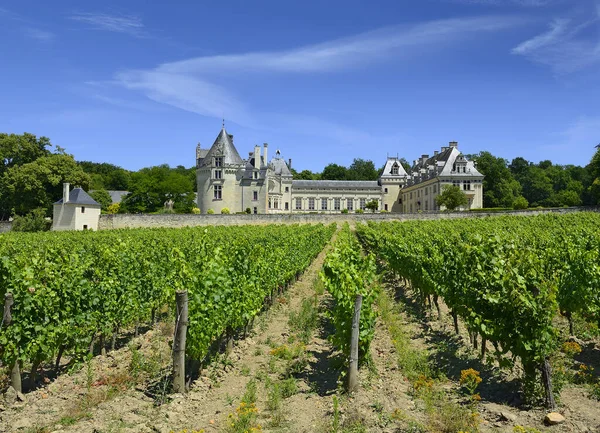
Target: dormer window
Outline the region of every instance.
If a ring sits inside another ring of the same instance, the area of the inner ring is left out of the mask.
[[[215,166],[218,167],[222,167],[223,165],[223,157],[216,157],[214,158],[215,162]]]
[[[391,174],[394,175],[398,175],[399,169],[399,167],[397,163],[394,163],[393,167],[392,165]]]

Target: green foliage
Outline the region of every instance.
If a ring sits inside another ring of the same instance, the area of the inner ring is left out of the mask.
[[[36,359],[45,362],[53,358],[60,346],[65,346],[65,353],[74,359],[86,357],[92,336],[109,336],[117,329],[148,321],[154,311],[165,305],[174,307],[175,291],[186,289],[189,294],[189,321],[187,341],[187,354],[194,359],[202,359],[211,344],[228,329],[239,329],[263,309],[264,299],[277,289],[290,281],[306,268],[332,235],[335,226],[312,225],[296,226],[261,226],[166,229],[142,229],[89,232],[9,233],[0,236],[0,299],[8,292],[13,293],[15,300],[13,311],[14,326],[0,328],[0,359],[3,365],[9,365],[17,358],[25,362]]]
[[[174,211],[178,213],[190,213],[195,204],[194,199],[194,182],[183,167],[173,169],[166,165],[144,168],[137,172],[131,174],[130,192],[121,203],[121,211],[129,213],[147,213],[156,212],[164,208],[164,203],[171,199],[174,203]]]
[[[91,178],[90,189],[95,190],[100,189],[126,191],[130,189],[131,176],[131,172],[115,165],[107,163],[97,163],[89,161],[78,161],[77,163]]]
[[[221,209],[221,214],[230,214],[230,212],[229,208],[225,207]]]
[[[366,209],[371,210],[372,213],[374,213],[378,210],[379,206],[379,202],[376,200],[372,200],[365,204]]]
[[[472,157],[476,164],[477,169],[485,176],[483,182],[483,204],[485,208],[504,207],[512,207],[514,201],[521,193],[521,187],[511,172],[507,167],[507,163],[506,159],[495,157],[490,152],[484,151]]]
[[[468,204],[468,199],[465,193],[461,191],[460,187],[451,185],[445,185],[440,195],[437,196],[436,199],[438,206],[445,206],[447,210],[454,210],[459,207],[464,206]]]
[[[374,283],[375,277],[375,258],[371,255],[363,256],[360,245],[346,222],[337,237],[337,239],[330,252],[326,256],[320,276],[326,289],[333,297],[333,305],[327,312],[333,323],[335,330],[332,340],[335,346],[340,349],[348,361],[350,354],[350,341],[352,321],[356,297],[360,294],[363,298],[359,326],[359,360],[363,362],[368,359],[369,347],[374,335],[376,313],[372,307],[378,292],[377,287]]]
[[[510,217],[497,217],[484,220],[419,222],[415,223],[371,223],[357,228],[361,240],[399,275],[409,280],[421,299],[433,294],[442,298],[451,310],[461,317],[469,329],[496,344],[498,360],[504,365],[510,362],[507,353],[520,359],[524,368],[527,387],[533,396],[540,387],[539,369],[545,359],[557,351],[557,331],[554,320],[559,310],[567,314],[579,314],[594,322],[600,320],[600,301],[597,296],[597,283],[600,279],[600,235],[597,228],[600,223],[600,216],[594,212],[562,215],[544,215],[530,218]]]
[[[251,214],[252,212],[251,208],[249,207],[248,206],[245,210],[246,215],[247,214]]]
[[[341,212],[343,214],[348,214],[349,212],[349,210],[347,209],[342,209]]]
[[[214,214],[214,210],[212,209],[208,209],[207,212],[207,214]]]
[[[512,205],[515,210],[528,209],[529,205],[528,201],[522,196],[518,196],[513,202],[513,205]]]
[[[112,200],[110,195],[107,190],[103,189],[100,189],[89,192],[89,195],[97,202],[101,205],[101,210],[107,211],[112,204]]]
[[[42,156],[33,161],[20,165],[14,165],[7,168],[0,179],[0,207],[11,210],[15,215],[25,215],[37,208],[45,209],[46,215],[50,215],[50,211],[53,203],[62,197],[62,185],[64,181],[87,189],[89,178],[76,163],[71,155],[60,153],[55,153]]]
[[[46,231],[50,229],[52,222],[46,219],[45,213],[46,215],[45,209],[37,208],[28,214],[23,216],[17,216],[13,219],[12,228],[11,230],[17,232],[33,232]]]
[[[343,166],[337,164],[331,163],[324,168],[321,175],[321,179],[326,180],[347,180],[347,168]]]
[[[121,205],[120,204],[120,203],[115,203],[108,206],[107,211],[108,214],[116,214],[120,212]]]
[[[360,209],[356,209],[355,212],[357,214],[363,214],[364,212],[364,210]]]

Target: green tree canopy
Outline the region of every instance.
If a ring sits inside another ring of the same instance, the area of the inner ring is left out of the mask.
[[[447,210],[454,210],[457,208],[468,204],[468,199],[465,193],[457,186],[449,185],[445,185],[440,195],[437,196],[436,199],[438,206],[445,206]]]
[[[138,172],[132,173],[131,180],[133,187],[130,192],[123,201],[120,211],[133,213],[142,212],[147,213],[159,211],[164,208],[164,203],[170,199],[174,201],[174,210],[177,212],[190,212],[194,205],[194,185],[188,174],[183,170],[171,169],[167,164],[142,169]]]
[[[337,164],[331,163],[325,167],[321,175],[321,179],[326,180],[345,180],[347,177],[347,171],[346,167]]]
[[[107,163],[97,163],[89,161],[79,161],[78,164],[87,173],[91,176],[90,189],[97,190],[97,189],[116,190],[126,191],[130,189],[131,172],[115,165]]]
[[[484,151],[472,157],[479,171],[485,176],[483,182],[483,194],[484,207],[512,207],[514,200],[521,195],[521,187],[507,166],[507,162],[505,159],[493,156],[490,152]]]
[[[52,203],[62,198],[62,184],[66,182],[87,189],[90,181],[89,177],[76,163],[72,156],[64,153],[56,154],[56,153],[41,157],[32,162],[11,167],[6,171],[0,180],[0,200],[5,208],[10,209],[15,215],[25,215],[37,208],[42,208],[46,210],[46,214],[50,216]]]
[[[378,180],[378,172],[372,160],[366,160],[359,158],[355,158],[350,166],[347,170],[347,180]]]
[[[49,147],[51,147],[50,140],[46,137],[37,138],[34,134],[25,133],[21,135],[15,134],[0,133],[0,176],[4,174],[9,168],[32,162],[39,158],[50,154]]]
[[[377,200],[374,200],[367,202],[365,206],[366,208],[367,209],[372,211],[372,213],[374,213],[378,210],[379,206],[379,202]]]
[[[96,190],[90,191],[89,195],[97,202],[101,205],[102,209],[102,210],[107,211],[109,206],[112,204],[112,199],[110,195],[107,190],[103,189],[100,189]]]

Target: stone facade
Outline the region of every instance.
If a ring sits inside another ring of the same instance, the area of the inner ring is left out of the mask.
[[[227,133],[224,125],[210,149],[204,149],[198,144],[196,151],[197,181],[198,189],[197,204],[202,213],[220,213],[227,208],[231,214],[248,211],[253,214],[309,213],[313,212],[326,213],[354,212],[359,209],[364,210],[367,203],[377,201],[379,211],[399,213],[410,213],[439,210],[434,199],[446,184],[459,184],[470,199],[464,210],[482,208],[482,175],[476,169],[473,162],[469,161],[458,151],[456,142],[452,142],[431,158],[424,154],[413,166],[409,175],[397,157],[388,157],[383,172],[378,181],[292,180],[291,159],[285,162],[278,149],[272,159],[268,160],[268,144],[264,142],[263,147],[255,146],[246,159],[242,159],[234,145],[233,135]]]

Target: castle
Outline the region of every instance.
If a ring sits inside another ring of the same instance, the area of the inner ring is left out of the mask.
[[[255,214],[298,213],[316,212],[327,213],[354,212],[359,209],[365,210],[366,204],[374,200],[378,202],[380,211],[407,213],[442,210],[438,207],[435,199],[446,185],[460,186],[470,201],[462,210],[481,208],[483,195],[483,176],[469,160],[459,151],[457,142],[451,142],[431,157],[424,155],[413,163],[409,175],[397,157],[388,157],[382,174],[378,181],[314,180],[294,180],[291,171],[291,158],[286,163],[278,149],[272,159],[268,160],[268,144],[264,143],[262,148],[256,144],[246,159],[242,159],[234,144],[233,135],[228,134],[224,125],[210,149],[202,149],[199,143],[196,150],[197,184],[198,195],[197,204],[202,213],[219,213],[226,208],[232,213],[249,211]]]

